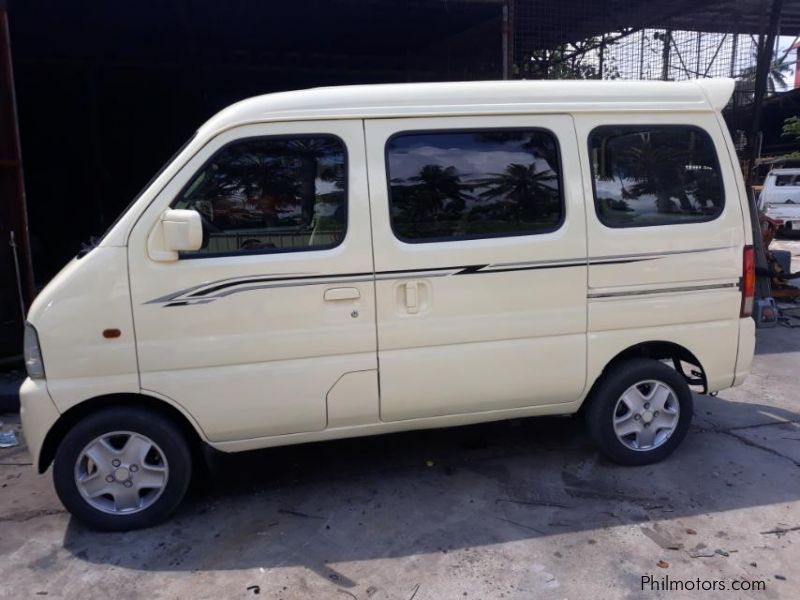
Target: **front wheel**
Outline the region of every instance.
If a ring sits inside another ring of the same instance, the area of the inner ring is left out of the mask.
[[[54,462],[53,478],[57,494],[64,505],[76,518],[93,528],[111,531],[122,531],[152,526],[166,519],[176,508],[185,494],[191,477],[192,465],[191,453],[183,434],[175,424],[157,413],[143,409],[120,407],[102,410],[82,419],[66,435],[59,446]]]
[[[632,359],[619,363],[610,369],[595,389],[585,414],[588,430],[602,453],[614,462],[625,465],[645,465],[660,461],[668,456],[683,440],[691,423],[693,408],[692,393],[683,377],[672,368],[658,361],[649,359]]]

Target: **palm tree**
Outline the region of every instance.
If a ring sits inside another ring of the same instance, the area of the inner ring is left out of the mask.
[[[766,84],[768,93],[774,94],[777,91],[787,89],[787,83],[786,79],[791,72],[792,64],[780,58],[771,61],[769,67]],[[752,88],[755,84],[757,68],[757,56],[753,56],[753,64],[743,69],[737,78],[737,87],[742,91],[748,91],[752,94]]]
[[[463,183],[455,167],[449,166],[444,168],[439,165],[429,164],[422,167],[417,176],[408,177],[408,181],[415,183],[415,187],[425,205],[422,209],[435,216],[444,209],[445,200],[464,201],[470,197],[466,191],[472,187]]]
[[[326,154],[341,152],[341,144],[333,138],[325,137],[296,138],[288,142],[287,147],[292,156],[300,159],[299,178],[299,193],[302,203],[301,211],[303,222],[310,223],[314,215],[314,209],[316,202],[316,178],[321,175],[339,183],[344,177],[343,169],[320,169],[319,159]]]
[[[496,173],[475,182],[476,187],[488,188],[478,195],[483,199],[496,199],[501,198],[515,202],[525,217],[530,218],[540,216],[547,212],[547,206],[553,199],[555,195],[557,182],[557,174],[550,169],[537,170],[536,162],[527,165],[516,163],[509,164],[503,173]]]
[[[676,212],[676,207],[672,199],[673,197],[679,200],[681,210],[690,211],[694,209],[686,192],[687,188],[684,170],[680,167],[686,160],[685,150],[678,140],[670,141],[668,135],[662,135],[654,140],[652,136],[639,136],[635,142],[630,144],[620,157],[619,164],[621,172],[620,179],[624,181],[624,173],[634,174],[635,182],[627,192],[633,199],[643,195],[656,195],[656,207],[659,212],[665,213]]]
[[[203,173],[190,188],[189,197],[194,201],[203,200],[223,203],[245,203],[252,199],[262,196],[265,190],[269,188],[276,196],[289,197],[296,195],[296,183],[280,165],[276,164],[269,147],[265,148],[262,142],[250,142],[230,146],[225,149]]]

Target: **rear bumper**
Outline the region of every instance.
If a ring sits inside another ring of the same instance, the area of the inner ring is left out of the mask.
[[[768,208],[765,214],[766,216],[777,221],[783,225],[792,224],[793,228],[800,224],[800,210],[788,212],[786,211],[770,211]]]
[[[734,379],[733,378],[732,386],[740,385],[745,379],[750,372],[755,348],[755,323],[753,319],[748,317],[739,320],[739,335],[738,348]]]
[[[20,413],[26,444],[33,457],[33,466],[39,471],[39,460],[43,444],[47,435],[60,416],[49,394],[44,380],[33,380],[27,377],[20,389]]]

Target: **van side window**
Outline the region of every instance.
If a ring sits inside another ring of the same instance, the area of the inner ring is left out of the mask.
[[[602,223],[610,227],[638,227],[711,221],[720,215],[724,206],[724,192],[719,165],[712,140],[706,132],[694,126],[666,125],[636,126],[603,126],[595,128],[589,135],[589,146],[592,169],[596,212]]]
[[[535,234],[553,231],[561,225],[564,217],[564,204],[561,189],[561,173],[557,141],[552,133],[536,129],[494,130],[404,132],[389,139],[386,150],[391,225],[396,237],[410,243],[444,241]]]
[[[251,138],[239,140],[222,148],[207,162],[173,202],[172,208],[193,209],[200,213],[204,232],[203,247],[199,251],[181,253],[181,258],[251,253],[269,253],[333,248],[343,240],[346,230],[346,150],[343,142],[332,134],[303,136]]]

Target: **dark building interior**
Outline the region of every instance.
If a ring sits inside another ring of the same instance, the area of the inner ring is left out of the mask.
[[[83,1],[69,3],[36,1],[12,2],[9,16],[33,260],[37,283],[45,282],[92,236],[99,236],[159,168],[201,123],[225,106],[246,97],[282,90],[343,84],[433,80],[492,79],[502,78],[501,5],[496,3],[395,3],[318,0],[311,2],[194,2],[153,0],[131,3]]]

